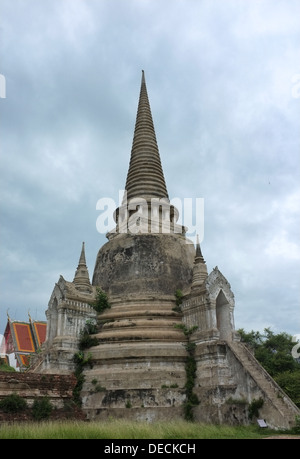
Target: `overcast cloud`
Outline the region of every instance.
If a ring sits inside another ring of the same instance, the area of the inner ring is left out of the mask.
[[[33,318],[43,320],[52,289],[60,274],[72,281],[77,265],[83,240],[86,244],[87,263],[92,277],[97,252],[107,239],[96,231],[97,199],[108,196],[117,201],[119,190],[124,188],[128,167],[141,79],[141,70],[144,69],[161,158],[170,197],[203,197],[205,204],[205,231],[202,250],[210,272],[216,264],[231,284],[236,300],[235,316],[236,328],[260,330],[270,326],[275,332],[300,333],[300,125],[300,2],[295,0],[11,0],[0,0],[1,21],[0,72],[6,79],[6,98],[0,98],[1,196],[0,334],[4,331],[7,310],[13,319],[26,320],[28,309]]]

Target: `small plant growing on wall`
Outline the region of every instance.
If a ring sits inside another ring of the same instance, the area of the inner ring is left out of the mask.
[[[175,292],[175,299],[176,306],[172,309],[176,312],[181,312],[181,305],[183,301],[182,298],[183,298],[183,294],[181,290],[179,289],[178,288]]]
[[[253,417],[259,418],[259,409],[263,407],[264,402],[265,401],[261,398],[257,399],[253,399],[248,408],[249,418],[250,419],[252,420]]]
[[[196,362],[194,356],[194,351],[195,347],[190,345],[187,349],[189,354],[187,358],[185,367],[186,373],[186,382],[185,386],[186,392],[186,400],[184,404],[184,416],[187,421],[194,421],[193,408],[198,405],[199,405],[199,401],[197,395],[193,391],[195,383],[196,373]],[[189,344],[194,344],[193,342]]]
[[[98,339],[95,337],[89,335],[94,334],[98,332],[97,325],[91,320],[87,320],[85,326],[81,332],[80,331],[79,349],[82,350],[86,349],[92,346],[96,346],[98,343]]]
[[[190,421],[194,421],[193,408],[200,403],[197,395],[193,392],[195,384],[197,366],[194,354],[195,354],[196,344],[189,340],[185,346],[185,348],[188,354],[185,365],[186,377],[185,389],[186,393],[186,399],[183,405],[184,410],[184,414],[185,420]],[[197,330],[199,326],[194,326],[188,329],[185,324],[181,323],[174,326],[176,328],[181,329],[185,336],[189,339],[193,332]]]
[[[180,324],[178,324],[174,325],[174,328],[177,328],[182,330],[185,336],[189,337],[192,333],[198,329],[198,326],[194,326],[190,328],[188,328],[182,323]]]
[[[85,357],[84,353],[82,350],[78,352],[73,356],[73,360],[75,364],[75,370],[74,374],[76,378],[77,382],[73,390],[73,399],[75,403],[79,406],[81,406],[82,401],[81,400],[80,394],[85,378],[83,374],[84,367],[85,367],[88,363],[92,369],[92,357],[90,353]]]
[[[107,294],[100,288],[97,288],[96,291],[96,296],[95,300],[91,305],[98,313],[102,313],[103,312],[107,309],[111,307],[110,303],[109,303]]]

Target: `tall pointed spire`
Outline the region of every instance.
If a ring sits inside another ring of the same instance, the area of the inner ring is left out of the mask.
[[[127,177],[124,196],[121,205],[114,211],[114,218],[117,227],[107,234],[108,239],[113,239],[115,235],[128,233],[133,234],[166,233],[176,233],[185,235],[186,229],[185,227],[177,223],[179,216],[178,210],[170,202],[161,163],[150,106],[146,86],[144,71],[142,71],[142,78],[134,133],[129,167]]]
[[[193,271],[192,290],[199,288],[203,284],[206,279],[208,274],[207,271],[207,267],[204,259],[202,254],[198,235],[197,236],[196,252],[195,257]]]
[[[91,292],[91,289],[92,290],[87,267],[86,263],[85,252],[85,243],[83,242],[80,256],[78,266],[76,270],[73,282],[74,283],[77,290],[84,292]]]
[[[205,263],[202,253],[199,240],[199,236],[197,235],[196,249],[195,262],[196,263],[202,262]]]
[[[154,127],[146,86],[144,71],[142,71],[142,76],[140,93],[135,128],[129,168],[126,182],[127,200],[136,197],[142,197],[147,199],[153,197],[164,198],[168,198],[168,194],[165,181],[160,158]]]

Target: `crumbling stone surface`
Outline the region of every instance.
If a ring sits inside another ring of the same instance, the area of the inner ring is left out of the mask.
[[[105,244],[99,251],[96,262],[93,278],[93,285],[99,286],[110,295],[142,294],[173,295],[177,289],[185,290],[190,286],[192,279],[192,273],[195,251],[193,244],[189,244],[185,238],[180,235],[164,234],[140,234],[135,236],[128,234],[121,234]]]

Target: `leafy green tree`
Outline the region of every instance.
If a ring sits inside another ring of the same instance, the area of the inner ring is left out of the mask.
[[[299,408],[300,406],[300,370],[296,370],[292,372],[291,371],[287,371],[277,375],[275,379],[279,386],[283,388],[286,393],[294,402]]]
[[[243,329],[239,329],[238,332],[240,334],[242,342],[243,342],[250,346],[251,348],[255,349],[261,345],[262,343],[262,337],[261,333],[257,331],[258,332],[253,331],[247,332]]]

